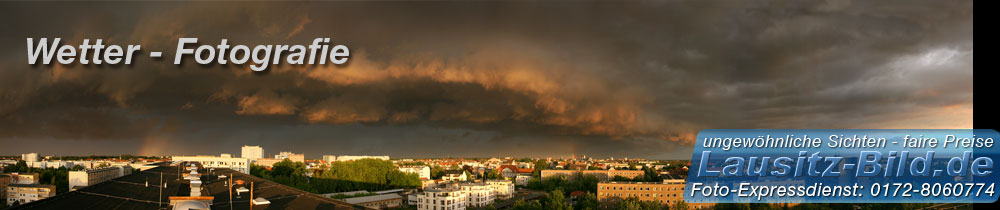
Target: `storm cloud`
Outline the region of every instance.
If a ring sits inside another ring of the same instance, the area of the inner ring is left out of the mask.
[[[711,128],[972,128],[973,90],[973,1],[834,1],[428,2],[334,2],[312,3],[158,2],[128,3],[4,2],[0,8],[4,28],[0,39],[0,88],[0,154],[35,152],[46,154],[132,154],[155,155],[237,153],[239,145],[263,145],[267,154],[283,151],[305,152],[311,159],[326,154],[384,154],[401,157],[460,157],[519,156],[552,157],[576,155],[686,159],[697,130]],[[198,37],[201,44],[216,44],[223,38],[237,44],[306,44],[321,36],[351,47],[351,57],[347,65],[276,66],[257,74],[244,65],[198,65],[188,58],[183,65],[172,65],[174,47],[179,37]],[[143,52],[163,51],[166,58],[159,60],[140,53],[132,65],[27,65],[24,43],[29,38],[59,37],[72,44],[99,37],[113,44],[142,44]]]

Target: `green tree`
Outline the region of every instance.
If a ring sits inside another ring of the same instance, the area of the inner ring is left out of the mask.
[[[511,209],[516,210],[543,210],[542,204],[537,200],[529,201],[527,202],[523,200],[518,200],[512,205]]]
[[[681,200],[672,205],[670,208],[672,210],[686,210],[690,209],[689,205],[685,201]]]
[[[635,197],[630,197],[625,199],[618,202],[616,210],[657,210],[666,209],[664,205],[651,201],[642,201]]]
[[[445,172],[444,173],[445,169],[443,167],[439,166],[435,166],[431,168],[431,178],[434,179],[439,179],[444,176]]]
[[[539,159],[541,160],[537,160],[534,165],[534,170],[532,174],[532,176],[537,177],[541,177],[541,171],[545,169],[548,169],[549,164],[545,161],[547,160],[543,160]]]
[[[554,210],[572,210],[573,208],[569,206],[565,199],[565,196],[563,191],[557,189],[552,191],[544,197],[543,201],[543,205],[545,209]]]
[[[576,202],[573,206],[575,210],[595,210],[600,208],[600,203],[596,197],[595,194],[591,193],[587,193],[585,194],[577,197]]]

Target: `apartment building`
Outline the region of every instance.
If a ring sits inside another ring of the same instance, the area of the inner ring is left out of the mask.
[[[430,173],[430,167],[426,166],[401,166],[397,168],[402,172],[407,173],[416,173],[420,179],[429,179],[431,178]]]
[[[40,157],[39,154],[35,153],[28,153],[26,154],[22,154],[21,157],[25,162],[36,162],[40,161]]]
[[[2,198],[6,200],[7,196],[6,191],[7,191],[7,187],[8,185],[13,183],[13,177],[7,174],[0,174],[0,198]]]
[[[683,195],[686,181],[682,179],[674,179],[661,182],[598,182],[597,197],[605,207],[614,206],[617,202],[626,198],[634,197],[640,200],[657,202],[664,205],[671,205],[684,200]],[[689,206],[693,209],[699,209],[711,207],[711,204],[702,204],[690,203]]]
[[[39,174],[35,173],[11,173],[10,175],[12,178],[12,184],[38,184],[39,182]]]
[[[81,171],[69,171],[69,188],[74,189],[78,187],[84,187],[100,183],[131,174],[132,168],[128,166],[116,166],[112,167],[108,167],[93,169],[89,169]]]
[[[465,198],[466,207],[474,208],[483,207],[493,203],[495,199],[494,191],[492,186],[479,182],[481,183],[462,183],[457,185],[461,191],[461,193],[465,194],[466,200]]]
[[[7,195],[6,200],[8,205],[12,205],[16,202],[22,204],[33,202],[39,200],[53,196],[56,194],[56,187],[53,185],[31,184],[9,184],[6,188]]]
[[[460,190],[462,189],[448,188],[425,188],[423,194],[417,194],[417,210],[466,210],[466,203],[467,195]]]
[[[491,187],[494,192],[496,198],[501,199],[510,199],[515,192],[515,186],[511,181],[507,180],[488,180],[484,182]]]
[[[230,169],[244,173],[249,173],[250,160],[246,158],[229,158],[213,156],[173,156],[172,159],[173,162],[181,162],[185,161],[190,162],[199,162],[203,167],[208,168],[225,168]]]
[[[564,176],[571,177],[577,173],[581,173],[584,175],[592,175],[596,177],[602,181],[607,181],[617,176],[619,176],[631,179],[638,177],[644,176],[645,172],[641,170],[620,170],[610,169],[608,170],[542,170],[541,175],[543,179],[550,177],[559,176]]]
[[[256,159],[263,158],[263,148],[259,146],[252,146],[244,145],[241,149],[241,156],[242,158],[246,158],[252,161],[255,161]]]

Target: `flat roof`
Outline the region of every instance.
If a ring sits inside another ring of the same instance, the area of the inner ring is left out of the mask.
[[[53,187],[53,185],[41,184],[8,184],[7,187],[23,187],[42,188],[46,188]]]
[[[349,198],[343,200],[347,202],[347,203],[356,204],[371,202],[378,201],[396,199],[402,199],[401,195],[395,194],[381,194],[383,195],[378,195],[361,197]]]
[[[10,208],[13,209],[169,209],[169,196],[190,196],[190,187],[187,181],[182,178],[188,170],[179,170],[178,166],[170,166],[166,164],[161,164],[157,167],[90,186],[37,201]],[[249,181],[254,183],[254,197],[261,197],[271,201],[269,205],[258,205],[252,208],[257,209],[364,209],[364,207],[303,191],[233,170],[216,168],[211,172],[206,170],[201,174],[202,186],[202,196],[214,197],[211,207],[215,209],[250,209],[250,198],[249,193],[240,193],[239,197],[234,189],[232,193],[233,197],[230,204],[229,189],[225,186],[225,179],[219,179],[218,175],[224,174],[235,180],[247,181],[246,188],[250,188]],[[157,184],[160,179],[161,174],[166,185],[160,194],[161,185]]]

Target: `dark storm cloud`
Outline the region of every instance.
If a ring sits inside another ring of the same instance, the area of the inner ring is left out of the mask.
[[[322,154],[384,154],[409,157],[521,155],[548,156],[582,154],[684,159],[697,130],[708,128],[969,128],[972,117],[973,10],[971,1],[747,1],[669,2],[644,1],[640,2],[351,2],[278,4],[262,3],[110,3],[100,4],[27,2],[3,3],[4,25],[10,26],[0,34],[2,69],[0,78],[0,140],[77,143],[118,141],[129,147],[115,152],[156,154],[233,152],[241,144],[262,144],[267,148],[304,152],[317,157]],[[353,53],[348,65],[301,68],[277,65],[263,74],[253,73],[246,66],[222,65],[169,64],[178,37],[199,37],[202,44],[216,44],[220,38],[230,38],[230,44],[308,44],[315,37],[332,37],[334,43],[348,45]],[[141,54],[132,66],[29,66],[24,61],[24,37],[61,37],[74,44],[85,38],[103,38],[117,44],[142,44],[145,51],[164,51],[168,58],[154,61]],[[17,144],[17,148],[0,148],[1,154],[46,148],[35,144]],[[50,153],[103,153],[65,149]],[[38,17],[38,10],[57,15]]]

